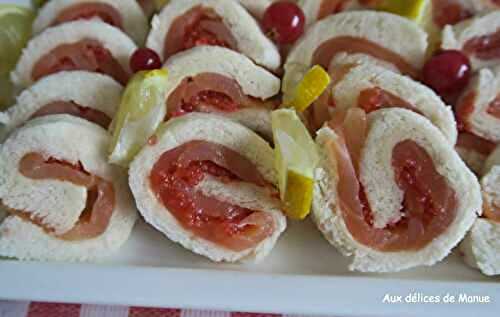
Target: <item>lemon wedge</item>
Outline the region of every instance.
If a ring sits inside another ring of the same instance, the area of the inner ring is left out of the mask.
[[[21,6],[5,4],[0,4],[0,41],[1,45],[0,54],[0,110],[10,105],[12,101],[12,85],[9,79],[9,73],[14,68],[22,50],[31,36],[31,27],[35,14],[31,9]]]
[[[302,112],[308,108],[317,98],[319,98],[328,87],[331,81],[329,74],[319,65],[315,65],[307,72],[303,78],[299,83],[295,89],[293,98],[290,102],[289,106],[295,108],[298,112]]]
[[[111,125],[112,141],[110,145],[110,151],[109,162],[126,167],[134,157],[147,142],[161,123],[166,115],[165,94],[165,90],[168,74],[167,69],[160,69],[156,70],[138,72],[129,82],[124,92],[119,108]]]
[[[308,131],[299,118],[295,110],[289,109],[281,109],[272,112],[272,127],[275,146],[275,165],[278,175],[278,180],[281,200],[283,201],[285,211],[290,218],[302,220],[309,214],[313,198],[314,170],[319,160],[316,146]]]
[[[427,9],[431,4],[431,0],[408,0],[404,1],[398,0],[383,0],[378,4],[377,9],[388,12],[400,15],[416,22],[420,24],[420,23],[424,18]]]

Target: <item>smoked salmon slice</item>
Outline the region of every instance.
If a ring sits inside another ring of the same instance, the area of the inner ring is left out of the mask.
[[[339,181],[337,188],[343,216],[347,226],[354,238],[364,245],[386,252],[391,252],[407,250],[420,250],[447,229],[456,215],[457,199],[453,190],[436,170],[432,160],[428,153],[413,140],[404,140],[397,144],[393,150],[392,163],[395,173],[395,181],[404,194],[403,208],[401,212],[405,215],[398,221],[385,228],[375,228],[370,221],[372,211],[364,193],[363,187],[360,183],[358,173],[361,151],[366,133],[366,118],[362,110],[354,108],[348,110],[343,120],[333,119],[328,125],[336,132],[338,139],[328,143],[329,153],[338,165]]]
[[[75,43],[67,44],[63,44],[49,52],[36,62],[32,71],[32,79],[37,80],[48,75],[62,71],[83,70],[100,73],[108,75],[124,85],[128,82],[129,75],[116,60],[109,51],[105,48],[98,41],[87,39]]]
[[[81,186],[86,187],[88,191],[87,205],[75,227],[63,234],[57,237],[64,240],[76,241],[94,238],[102,234],[108,227],[115,205],[115,198],[114,189],[112,184],[96,176],[91,175],[84,171],[81,165],[76,166],[54,159],[45,159],[40,153],[29,153],[22,158],[19,165],[19,172],[26,177],[37,180],[43,180],[52,179],[62,181],[66,181]],[[51,228],[39,222],[36,224],[41,226],[50,232]]]
[[[111,118],[101,111],[92,108],[86,107],[79,105],[74,102],[70,101],[69,102],[63,101],[55,101],[43,106],[33,114],[30,118],[42,117],[43,116],[58,114],[68,114],[85,119],[89,121],[97,124],[107,130],[111,122]]]
[[[168,117],[176,116],[195,111],[198,112],[231,112],[247,108],[267,108],[271,110],[276,106],[269,102],[265,102],[245,95],[241,87],[238,82],[225,76],[214,73],[202,73],[192,77],[185,78],[169,96],[167,101]]]

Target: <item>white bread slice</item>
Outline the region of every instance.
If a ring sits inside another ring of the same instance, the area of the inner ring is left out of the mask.
[[[459,23],[453,26],[448,25],[443,29],[442,36],[442,41],[441,48],[448,50],[463,50],[464,46],[470,39],[495,33],[500,27],[500,11],[496,10],[482,15],[477,16]],[[479,59],[474,55],[469,56],[472,68],[475,71],[487,67],[492,67],[499,63],[500,58],[485,60]]]
[[[49,28],[36,36],[29,41],[26,48],[24,49],[15,69],[11,74],[12,81],[16,86],[23,87],[27,87],[33,83],[32,72],[34,65],[45,55],[60,45],[74,43],[86,39],[95,40],[102,43],[103,47],[110,51],[116,60],[120,63],[124,70],[130,72],[129,63],[129,58],[137,48],[133,41],[124,33],[118,29],[95,19],[87,21],[83,20],[65,23],[61,25]]]
[[[245,56],[231,50],[225,48],[214,46],[200,46],[177,54],[171,57],[164,65],[169,71],[169,79],[167,83],[165,96],[166,100],[185,78],[194,76],[205,73],[214,73],[225,76],[234,80],[240,85],[244,94],[264,101],[278,94],[280,89],[280,80],[275,76],[263,68],[256,65],[249,59]],[[256,131],[268,137],[272,136],[270,114],[270,109],[264,109],[246,108],[239,111],[227,113],[218,113],[239,122]]]
[[[129,183],[139,210],[147,222],[163,233],[171,240],[194,252],[207,257],[214,261],[257,261],[265,257],[272,249],[281,233],[286,229],[286,217],[282,214],[279,200],[262,195],[261,189],[249,184],[243,184],[239,183],[226,185],[207,178],[199,185],[204,193],[232,203],[270,213],[275,221],[275,230],[272,235],[258,244],[255,248],[237,252],[228,249],[196,236],[182,227],[174,217],[157,198],[150,186],[149,175],[154,165],[163,153],[192,140],[202,140],[223,145],[241,154],[254,163],[258,170],[269,183],[276,184],[277,180],[273,164],[274,156],[272,148],[261,138],[250,130],[239,124],[216,115],[193,113],[168,121],[158,133],[158,141],[155,145],[145,147],[136,157],[130,166],[129,175]]]
[[[360,172],[360,181],[363,185],[373,213],[375,227],[382,228],[393,221],[401,218],[401,205],[403,198],[403,193],[394,181],[394,171],[392,165],[392,153],[394,146],[400,142],[408,139],[412,140],[425,149],[432,158],[436,169],[447,181],[450,187],[455,191],[458,204],[456,216],[447,231],[420,250],[416,251],[382,252],[361,244],[353,237],[347,228],[340,209],[336,188],[338,181],[337,168],[329,163],[333,158],[328,158],[328,153],[325,149],[325,141],[338,138],[331,128],[325,127],[320,130],[316,139],[321,155],[320,164],[315,173],[316,180],[313,205],[313,218],[327,240],[346,256],[354,256],[349,269],[366,272],[392,272],[423,265],[433,265],[448,255],[453,247],[459,243],[472,225],[481,209],[482,202],[479,184],[475,176],[471,173],[439,130],[426,118],[408,110],[392,108],[379,110],[368,115],[369,127],[367,139],[361,155]]]
[[[277,70],[281,65],[281,56],[276,46],[266,37],[253,17],[235,0],[172,0],[169,4],[164,7],[160,13],[153,18],[152,23],[152,29],[147,39],[146,46],[156,51],[161,57],[165,57],[164,50],[164,43],[169,30],[174,20],[193,8],[199,6],[211,8],[221,17],[223,22],[232,33],[237,43],[237,50],[247,56],[258,64],[272,70]],[[204,63],[212,63],[207,58]]]
[[[478,268],[483,274],[491,276],[500,274],[500,252],[497,251],[500,250],[500,223],[495,222],[485,218],[481,218],[476,220],[471,230],[460,245],[460,249],[464,256],[465,263],[474,268]]]
[[[484,205],[491,206],[500,206],[500,165],[494,165],[481,179],[481,184],[483,195]]]
[[[138,44],[141,45],[145,42],[149,29],[149,24],[147,18],[136,0],[95,0],[91,1],[85,0],[51,0],[44,5],[39,11],[37,16],[33,24],[33,31],[36,35],[45,29],[51,26],[58,17],[61,12],[74,6],[80,4],[85,3],[100,4],[100,3],[109,5],[115,9],[121,17],[124,31]]]
[[[6,126],[0,128],[0,142],[4,139],[9,132],[23,124],[35,113],[44,106],[56,101],[74,102],[81,106],[95,109],[102,112],[112,119],[120,103],[123,87],[112,78],[102,74],[83,71],[73,71],[69,72],[62,72],[47,76],[41,79],[32,86],[21,93],[17,99],[16,105],[11,107],[4,113],[7,118]]]
[[[396,96],[414,106],[419,112],[430,120],[434,125],[440,129],[450,144],[455,145],[457,137],[457,131],[456,124],[451,107],[447,106],[431,89],[405,76],[400,75],[384,68],[368,64],[360,64],[355,66],[338,82],[333,87],[331,92],[337,109],[346,109],[357,105],[360,94],[363,90],[373,88],[380,88]]]
[[[54,228],[56,234],[67,232],[77,221],[86,203],[87,193],[85,188],[71,183],[54,180],[33,180],[22,176],[18,170],[19,161],[25,154],[34,152],[75,164],[80,161],[86,171],[113,183],[116,197],[115,208],[108,227],[103,234],[93,239],[78,241],[64,241],[46,233],[42,228],[17,216],[8,216],[0,225],[0,256],[13,257],[24,260],[87,261],[101,258],[116,250],[128,239],[137,216],[129,190],[125,171],[118,167],[109,165],[106,158],[108,143],[110,138],[106,130],[85,120],[67,115],[54,115],[33,120],[14,132],[0,148],[0,198],[3,204],[10,208],[24,211],[34,216],[41,218],[43,223]]]
[[[488,112],[488,107],[500,94],[500,66],[489,69],[482,69],[474,75],[462,96],[464,97],[471,93],[475,93],[475,97],[473,111],[467,118],[466,122],[468,127],[468,131],[476,135],[485,139],[496,143],[500,142],[500,120]]]
[[[427,34],[414,23],[409,20],[393,14],[371,11],[351,11],[336,14],[322,20],[311,26],[294,47],[287,58],[284,68],[285,72],[282,89],[285,100],[290,100],[297,84],[311,67],[313,56],[319,46],[329,40],[341,36],[350,36],[365,39],[375,43],[398,54],[416,69],[420,69],[423,65],[427,48]]]

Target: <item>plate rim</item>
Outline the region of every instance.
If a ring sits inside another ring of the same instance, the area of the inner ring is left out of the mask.
[[[445,315],[470,316],[480,308],[484,316],[492,316],[500,310],[500,286],[497,281],[466,282],[395,279],[385,280],[375,276],[351,276],[276,274],[239,271],[111,265],[22,262],[0,259],[0,298],[7,300],[36,301],[153,307],[275,313],[286,314],[335,314],[341,316],[423,316],[441,316]],[[414,291],[429,295],[459,294],[465,292],[474,295],[490,295],[494,301],[487,306],[476,304],[386,304],[381,302],[385,293],[404,296]],[[357,302],[363,305],[356,305],[355,312],[352,305]],[[95,285],[98,280],[99,288]]]

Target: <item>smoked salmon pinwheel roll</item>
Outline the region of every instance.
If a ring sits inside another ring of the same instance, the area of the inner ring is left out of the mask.
[[[308,30],[297,43],[289,54],[284,67],[285,71],[282,90],[284,94],[285,103],[293,98],[296,86],[313,65],[319,65],[326,69],[332,69],[331,65],[348,57],[349,62],[358,61],[384,66],[409,76],[417,78],[420,69],[423,65],[427,48],[427,34],[415,24],[407,19],[392,14],[370,11],[354,11],[336,14],[322,20],[312,26]]]
[[[333,67],[330,73],[333,79],[330,88],[306,111],[306,115],[310,122],[311,127],[315,130],[319,129],[335,112],[344,111],[352,107],[358,107],[369,113],[382,108],[390,108],[395,107],[409,109],[426,117],[443,133],[450,144],[455,145],[457,138],[457,129],[455,119],[451,107],[445,105],[439,96],[427,87],[411,79],[379,66],[361,63],[341,65]]]
[[[258,64],[270,70],[277,70],[281,65],[281,57],[277,48],[264,34],[255,20],[239,2],[234,0],[171,0],[152,21],[152,29],[147,40],[147,47],[153,49],[165,60],[175,54],[193,47],[203,45],[222,46],[244,54]]]
[[[118,167],[107,164],[107,149],[110,138],[106,130],[97,125],[82,119],[66,115],[54,115],[33,120],[11,134],[0,148],[0,201],[3,208],[9,215],[0,223],[0,256],[17,258],[24,260],[84,261],[97,260],[120,248],[129,237],[137,216],[127,184],[126,172]]]
[[[137,2],[134,0],[51,0],[41,8],[33,24],[33,32],[37,34],[49,27],[72,21],[83,19],[91,19],[98,18],[104,22],[122,30],[128,34],[137,44],[143,44],[149,31],[148,19]]]
[[[321,153],[321,160],[316,172],[316,181],[313,205],[313,219],[327,240],[346,256],[352,256],[351,270],[367,272],[392,272],[423,265],[432,265],[443,259],[462,239],[480,213],[482,201],[479,183],[473,173],[468,169],[444,135],[426,118],[412,111],[398,108],[382,109],[366,115],[362,109],[352,108],[342,115],[337,116],[318,132],[316,141]]]
[[[472,267],[480,269],[486,275],[500,275],[500,176],[500,147],[497,147],[495,151],[491,154],[486,162],[481,181],[481,185],[483,196],[483,217],[477,219],[471,230],[462,243],[461,248],[466,263]]]
[[[115,27],[97,20],[80,20],[66,23],[47,29],[29,41],[18,62],[15,69],[11,74],[11,79],[16,86],[23,87],[29,86],[38,80],[48,75],[62,71],[81,70],[96,72],[108,75],[123,85],[127,83],[131,73],[129,66],[129,58],[137,48],[133,41],[124,33]]]
[[[273,151],[266,141],[242,125],[215,115],[193,113],[167,122],[136,157],[130,166],[129,181],[138,208],[144,219],[171,240],[196,253],[215,261],[224,261],[228,262],[260,260],[270,252],[286,226],[286,218],[282,213],[279,195],[275,186],[277,180],[273,165],[274,157]]]
[[[496,146],[500,141],[500,66],[490,69],[483,69],[474,75],[465,91],[464,91],[455,108],[455,114],[458,122],[459,134],[457,145],[457,150],[470,168],[480,175],[484,163],[488,156],[492,153]]]
[[[276,106],[275,101],[269,99],[279,93],[281,80],[263,68],[256,65],[245,56],[228,49],[214,46],[202,46],[175,55],[166,62],[165,66],[169,71],[169,78],[166,90],[167,119],[193,112],[216,113],[241,123],[267,137],[272,137],[270,113]]]
[[[487,67],[492,67],[500,63],[500,53],[498,50],[498,42],[500,39],[500,11],[497,10],[487,14],[478,16],[460,23],[453,26],[446,26],[443,31],[441,48],[449,50],[459,50],[463,52],[469,57],[473,70],[478,70]]]
[[[6,110],[4,126],[0,128],[0,141],[11,131],[31,119],[56,114],[68,114],[82,118],[99,125],[105,129],[108,128],[120,103],[123,87],[109,76],[83,71],[72,71],[70,72],[60,72],[43,78],[32,86],[21,93],[15,105]]]

